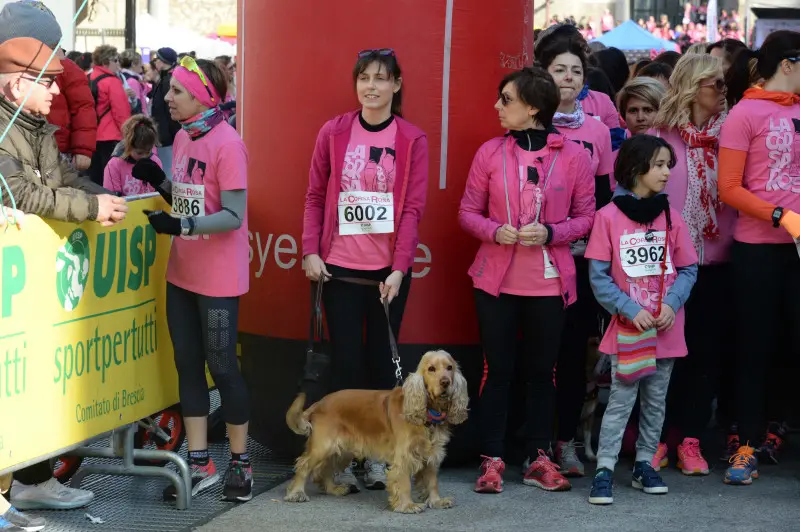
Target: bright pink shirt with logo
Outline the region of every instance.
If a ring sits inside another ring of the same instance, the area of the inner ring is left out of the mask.
[[[767,100],[743,99],[732,108],[721,130],[719,147],[748,152],[742,182],[743,187],[761,199],[795,212],[800,212],[800,105],[785,106]],[[774,228],[770,222],[759,220],[740,212],[733,238],[740,242],[753,244],[772,243],[793,243],[792,238],[787,231]]]
[[[166,278],[168,282],[191,292],[214,297],[235,297],[246,293],[249,288],[249,246],[247,217],[246,213],[239,229],[222,233],[208,235],[174,236],[169,259]],[[226,122],[221,122],[203,136],[192,140],[184,130],[178,131],[173,146],[173,183],[184,183],[204,186],[204,202],[205,216],[221,211],[221,191],[247,190],[247,173],[248,153],[243,141],[236,131]]]
[[[519,165],[516,179],[509,173],[509,193],[518,192],[520,201],[519,228],[535,221],[537,209],[542,210],[554,177],[547,175],[552,163],[553,152],[544,158],[540,157],[546,150],[528,151],[516,146],[516,152]],[[543,246],[527,246],[517,243],[514,247],[512,260],[500,286],[500,293],[524,296],[561,296],[561,280],[556,276],[549,275],[545,278],[544,250]]]
[[[672,228],[669,232],[668,258],[672,263],[672,273],[664,275],[664,283],[662,288],[660,274],[638,277],[629,276],[624,270],[620,254],[621,243],[634,244],[625,236],[645,232],[650,228],[656,231],[666,231],[667,226],[665,213],[660,214],[650,227],[631,221],[613,202],[596,212],[591,235],[585,254],[587,258],[611,263],[611,275],[618,288],[636,303],[657,318],[658,301],[666,294],[677,278],[677,268],[689,266],[697,263],[697,257],[686,226],[677,210],[671,209]],[[684,335],[685,315],[683,306],[676,313],[675,324],[670,330],[657,332],[656,358],[682,357],[688,354]],[[604,336],[599,348],[602,353],[617,355],[617,336],[619,328],[619,316],[614,316]]]
[[[589,116],[586,116],[582,125],[577,128],[555,127],[571,141],[577,142],[582,145],[588,150],[591,156],[592,165],[591,166],[593,175],[597,176],[613,174],[613,160],[611,141],[609,128],[599,121]]]
[[[135,163],[130,162],[122,157],[112,157],[106,166],[104,173],[103,187],[113,192],[120,193],[124,196],[132,196],[155,192],[152,186],[132,176],[132,169]],[[156,162],[158,166],[163,168],[162,161],[157,157],[155,147],[150,159]]]
[[[353,123],[342,172],[340,192],[357,191],[388,193],[393,192],[395,181],[395,139],[397,131],[397,123],[393,120],[385,129],[375,132],[367,131],[357,118]],[[334,230],[330,253],[325,262],[338,266],[360,270],[378,270],[392,265],[392,247],[390,233],[347,235],[341,235]],[[400,215],[395,211],[395,217]]]

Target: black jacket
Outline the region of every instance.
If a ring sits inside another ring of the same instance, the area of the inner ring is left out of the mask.
[[[151,94],[151,111],[152,117],[157,125],[159,136],[159,141],[161,146],[172,146],[174,139],[181,127],[177,121],[171,119],[168,106],[165,101],[165,97],[170,88],[171,70],[161,72],[159,81],[155,85]]]

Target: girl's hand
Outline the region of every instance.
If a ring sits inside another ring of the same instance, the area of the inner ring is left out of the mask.
[[[674,326],[675,318],[675,312],[670,306],[666,304],[662,304],[661,312],[659,316],[656,321],[656,325],[659,331],[666,331],[670,329]]]
[[[498,229],[495,235],[495,240],[498,244],[505,245],[511,245],[517,243],[519,238],[519,234],[517,230],[512,226],[508,224],[504,224],[503,226]]]
[[[398,270],[394,270],[386,279],[385,282],[381,283],[379,287],[381,298],[380,296],[381,301],[387,300],[390,304],[398,293],[404,277],[404,273]]]
[[[330,280],[331,276],[327,270],[324,262],[318,254],[309,254],[309,255],[304,256],[302,266],[307,278],[315,282],[319,281],[321,277],[324,283]]]
[[[639,332],[643,332],[656,326],[656,322],[655,318],[651,314],[651,313],[644,309],[642,309],[633,320],[633,323],[639,331]],[[662,313],[663,315],[663,308]]]

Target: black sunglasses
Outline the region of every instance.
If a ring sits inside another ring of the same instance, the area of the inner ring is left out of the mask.
[[[358,58],[361,59],[375,55],[382,56],[395,56],[395,51],[390,48],[383,48],[381,49],[367,49],[363,50],[358,53]]]
[[[705,84],[700,85],[700,87],[713,87],[717,92],[721,93],[727,91],[727,86],[724,80],[720,79],[716,79],[713,83]]]

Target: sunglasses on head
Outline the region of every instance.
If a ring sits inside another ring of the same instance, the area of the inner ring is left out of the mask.
[[[786,57],[784,59],[792,63],[796,63],[800,62],[800,50],[791,50],[786,52]]]
[[[361,59],[375,55],[380,56],[394,56],[395,54],[394,50],[390,48],[384,48],[380,49],[367,49],[363,50],[358,53],[358,58]]]
[[[206,89],[209,96],[212,102],[216,101],[211,91],[205,74],[196,63],[195,59],[187,55],[182,58],[179,65],[196,74],[197,74]]]

